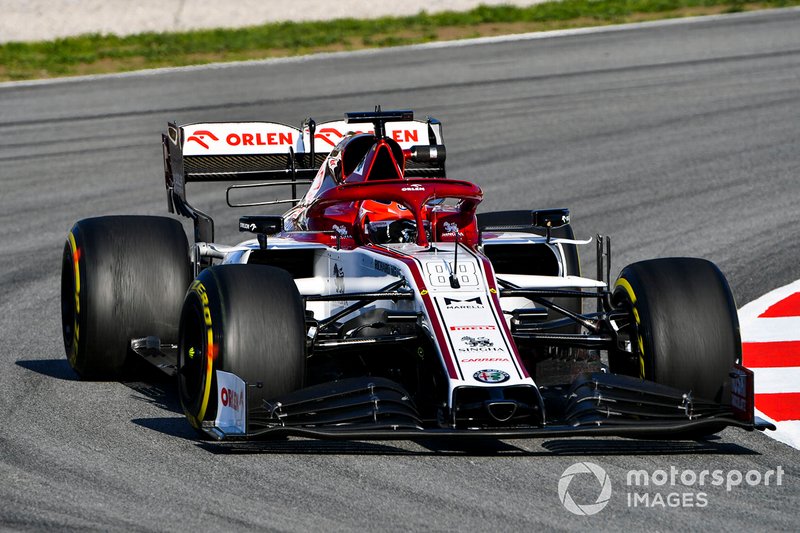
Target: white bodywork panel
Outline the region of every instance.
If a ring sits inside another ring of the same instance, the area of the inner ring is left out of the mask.
[[[181,126],[183,143],[181,152],[185,156],[285,154],[292,150],[296,152],[302,151],[302,135],[298,128],[276,123],[264,122],[234,122],[230,123],[200,123]]]
[[[214,425],[228,435],[240,434],[246,434],[247,391],[245,382],[234,374],[216,369],[217,393],[217,413]]]
[[[460,386],[484,387],[518,385],[536,386],[522,364],[510,334],[510,320],[497,303],[498,288],[489,284],[495,273],[485,271],[490,262],[459,244],[458,257],[454,259],[454,243],[436,243],[432,248],[423,248],[413,244],[391,244],[380,247],[361,247],[350,250],[339,250],[324,245],[271,236],[268,242],[268,249],[315,249],[313,277],[295,279],[300,294],[306,296],[378,291],[403,278],[414,295],[414,300],[378,300],[341,319],[342,323],[370,309],[382,308],[418,312],[423,316],[422,325],[432,339],[443,367],[449,375],[449,402],[453,401],[453,391]],[[560,266],[561,276],[544,276],[501,274],[497,278],[523,288],[557,289],[604,288],[606,283],[572,275],[564,275]],[[232,247],[200,244],[199,251],[223,257],[223,263],[247,263],[250,253],[260,245],[253,239]],[[351,301],[307,301],[307,308],[318,318],[326,318],[355,302]],[[505,244],[544,243],[546,238],[535,235],[521,237],[519,233],[492,240]],[[535,306],[526,298],[503,298],[502,303],[507,313],[514,309]],[[575,242],[553,238],[549,245],[563,266],[562,244]],[[453,270],[461,288],[451,288],[450,275]]]

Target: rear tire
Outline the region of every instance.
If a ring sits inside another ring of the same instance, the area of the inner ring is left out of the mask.
[[[303,303],[292,277],[285,270],[263,265],[221,265],[204,270],[191,285],[185,299],[181,316],[178,349],[178,365],[179,395],[186,417],[194,428],[200,429],[203,421],[215,420],[217,408],[216,369],[232,373],[251,385],[248,391],[248,410],[261,406],[263,401],[297,390],[303,386],[305,370],[305,323]]]
[[[126,377],[130,340],[137,337],[156,336],[164,343],[176,343],[178,336],[178,322],[183,296],[191,279],[187,240],[180,222],[170,218],[147,216],[108,216],[85,219],[77,222],[70,232],[63,253],[61,287],[62,329],[67,359],[74,370],[84,379],[122,379]]]
[[[609,356],[611,372],[631,375],[691,392],[694,397],[725,403],[730,402],[729,373],[733,363],[741,360],[741,344],[737,311],[727,280],[714,264],[706,260],[690,258],[664,258],[634,263],[623,269],[616,283],[613,295],[614,306],[631,312],[631,324],[623,330],[630,335],[632,352],[612,351]]]

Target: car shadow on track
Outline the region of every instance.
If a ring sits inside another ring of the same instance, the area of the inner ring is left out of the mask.
[[[650,440],[606,439],[562,439],[546,441],[540,445],[554,455],[576,456],[583,455],[603,456],[626,455],[688,455],[703,454],[726,455],[760,455],[756,451],[731,442],[724,442],[717,434],[698,440],[672,440],[668,441]]]
[[[159,372],[146,369],[137,369],[133,376],[140,381],[124,381],[118,382],[139,394],[132,397],[136,400],[146,402],[171,412],[183,413],[177,395],[177,387],[172,379]],[[80,381],[79,377],[71,367],[66,359],[29,359],[15,361],[18,366],[48,377],[68,381]]]
[[[533,453],[505,442],[489,439],[485,440],[476,440],[458,445],[420,441],[357,441],[319,440],[300,438],[288,438],[283,440],[240,442],[200,442],[197,446],[213,454],[267,454],[316,455],[376,455],[409,456],[481,456],[486,457],[542,455],[539,453]]]
[[[513,441],[500,441],[492,439],[455,442],[425,440],[388,442],[339,441],[291,438],[283,440],[240,442],[198,442],[197,446],[213,454],[288,454],[337,455],[400,455],[423,456],[480,456],[503,457],[568,456],[639,455],[685,455],[704,454],[727,455],[759,455],[756,451],[733,443],[716,441],[712,439],[691,441],[644,441],[602,438],[591,439],[525,440],[516,445]]]
[[[182,415],[179,417],[165,417],[145,418],[131,419],[132,423],[142,427],[162,434],[171,437],[180,438],[185,440],[198,441],[198,433],[193,429]]]
[[[70,381],[76,381],[79,379],[77,375],[70,366],[66,359],[28,359],[26,360],[19,360],[15,363],[21,367],[51,378]]]
[[[120,382],[138,394],[131,397],[135,400],[150,404],[172,413],[183,414],[182,408],[178,399],[177,390],[176,386],[170,381],[153,382],[151,381]]]

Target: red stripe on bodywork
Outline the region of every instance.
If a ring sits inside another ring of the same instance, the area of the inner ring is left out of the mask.
[[[800,420],[800,393],[773,393],[769,394],[755,394],[755,404],[756,408],[777,422],[793,420]]]
[[[797,292],[772,305],[763,313],[758,318],[775,318],[800,316],[800,292]]]
[[[796,367],[800,366],[800,341],[785,341],[783,342],[746,342],[742,344],[743,353],[743,365],[750,368]]]
[[[487,284],[489,288],[489,292],[491,296],[499,317],[499,322],[505,333],[517,364],[522,373],[525,378],[529,378],[530,376],[520,356],[512,335],[507,323],[503,314],[496,282],[491,264],[488,258],[479,254],[475,254],[483,263]]]
[[[458,380],[464,378],[460,378],[454,364],[454,354],[451,353],[447,345],[447,338],[437,316],[430,293],[428,292],[421,297],[427,311],[437,340],[442,349],[446,353],[443,358],[446,367],[450,378]],[[368,249],[381,255],[399,260],[406,264],[414,277],[414,280],[420,293],[427,288],[417,266],[417,264],[411,257],[403,255],[393,250],[374,247],[370,246]]]

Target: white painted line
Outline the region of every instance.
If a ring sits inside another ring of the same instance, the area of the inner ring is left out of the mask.
[[[754,380],[754,384],[755,394],[794,393],[800,392],[800,367],[778,367],[774,368],[752,368],[755,375]]]
[[[743,330],[743,340],[750,341],[744,338],[744,326],[749,324],[752,320],[768,320],[766,319],[757,319],[761,314],[774,304],[797,292],[800,292],[800,279],[789,284],[774,290],[743,306],[739,311],[739,315]],[[800,330],[796,330],[798,335],[792,340],[800,340]]]
[[[173,73],[221,69],[245,66],[265,66],[269,65],[299,63],[337,58],[368,56],[403,51],[445,48],[453,48],[489,44],[546,39],[580,35],[598,34],[704,23],[711,21],[756,18],[777,13],[800,12],[800,7],[790,7],[749,12],[690,17],[615,25],[549,31],[437,42],[386,48],[381,48],[352,51],[324,53],[302,56],[219,63],[179,67],[169,67],[110,74],[92,75],[22,81],[0,82],[0,89],[100,80],[159,75]]]
[[[800,421],[789,421],[777,422],[756,409],[755,415],[768,421],[774,423],[778,428],[774,431],[765,430],[764,434],[778,441],[788,445],[796,449],[800,449]]]
[[[769,342],[796,341],[800,340],[800,317],[754,318],[743,322],[740,315],[740,323],[742,342]]]
[[[800,317],[759,318],[767,309],[795,293],[800,292],[800,279],[772,291],[743,306],[738,312],[743,342],[800,341]],[[776,367],[774,368],[753,368],[755,394],[765,394],[795,393],[800,392],[800,367]],[[800,450],[800,421],[776,421],[758,409],[758,399],[756,399],[756,415],[775,424],[777,431],[764,431],[765,435]]]

